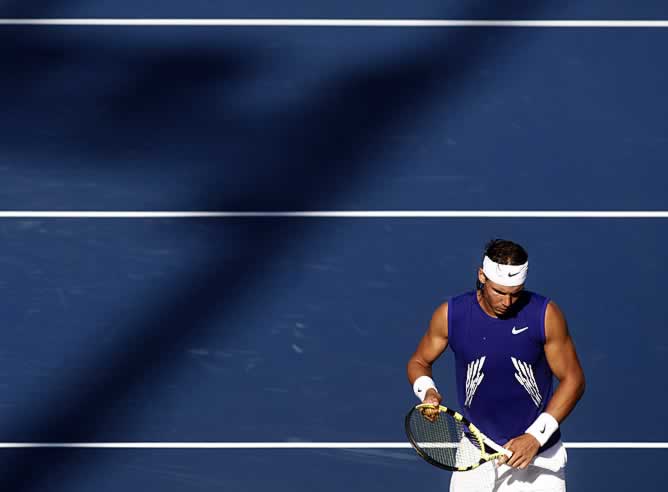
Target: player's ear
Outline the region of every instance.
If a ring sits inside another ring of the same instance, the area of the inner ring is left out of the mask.
[[[481,285],[485,285],[484,284],[486,281],[487,280],[485,274],[484,276],[483,270],[484,269],[480,268],[478,270],[478,280]]]

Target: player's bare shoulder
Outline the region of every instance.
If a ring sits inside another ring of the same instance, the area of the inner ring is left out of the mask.
[[[429,330],[433,336],[443,337],[447,339],[448,335],[448,305],[447,300],[437,307],[434,312],[430,323]]]
[[[556,302],[551,300],[547,306],[545,314],[545,335],[548,340],[555,337],[559,338],[568,336],[568,328],[565,316],[563,312],[557,304]]]

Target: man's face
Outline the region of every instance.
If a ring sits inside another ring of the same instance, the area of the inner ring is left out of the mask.
[[[486,277],[481,268],[479,271],[479,279],[483,286],[481,290],[483,300],[496,317],[505,317],[511,313],[513,305],[520,299],[524,286],[507,287],[493,282]]]

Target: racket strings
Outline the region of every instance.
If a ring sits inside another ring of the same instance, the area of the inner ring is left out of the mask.
[[[423,453],[433,460],[449,467],[468,467],[478,463],[481,458],[480,446],[477,440],[468,433],[468,428],[448,413],[442,412],[432,421],[423,416],[420,411],[414,411],[410,418],[410,429],[417,445]]]

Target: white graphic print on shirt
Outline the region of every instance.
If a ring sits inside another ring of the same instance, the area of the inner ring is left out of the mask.
[[[487,356],[482,356],[482,357],[469,363],[467,367],[466,390],[466,395],[465,406],[470,407],[476,391],[484,377],[482,370],[486,357]]]
[[[539,407],[542,400],[542,397],[539,391],[534,375],[533,369],[531,365],[515,358],[511,357],[512,362],[516,370],[515,377],[518,382],[522,385],[529,395],[536,406]]]

